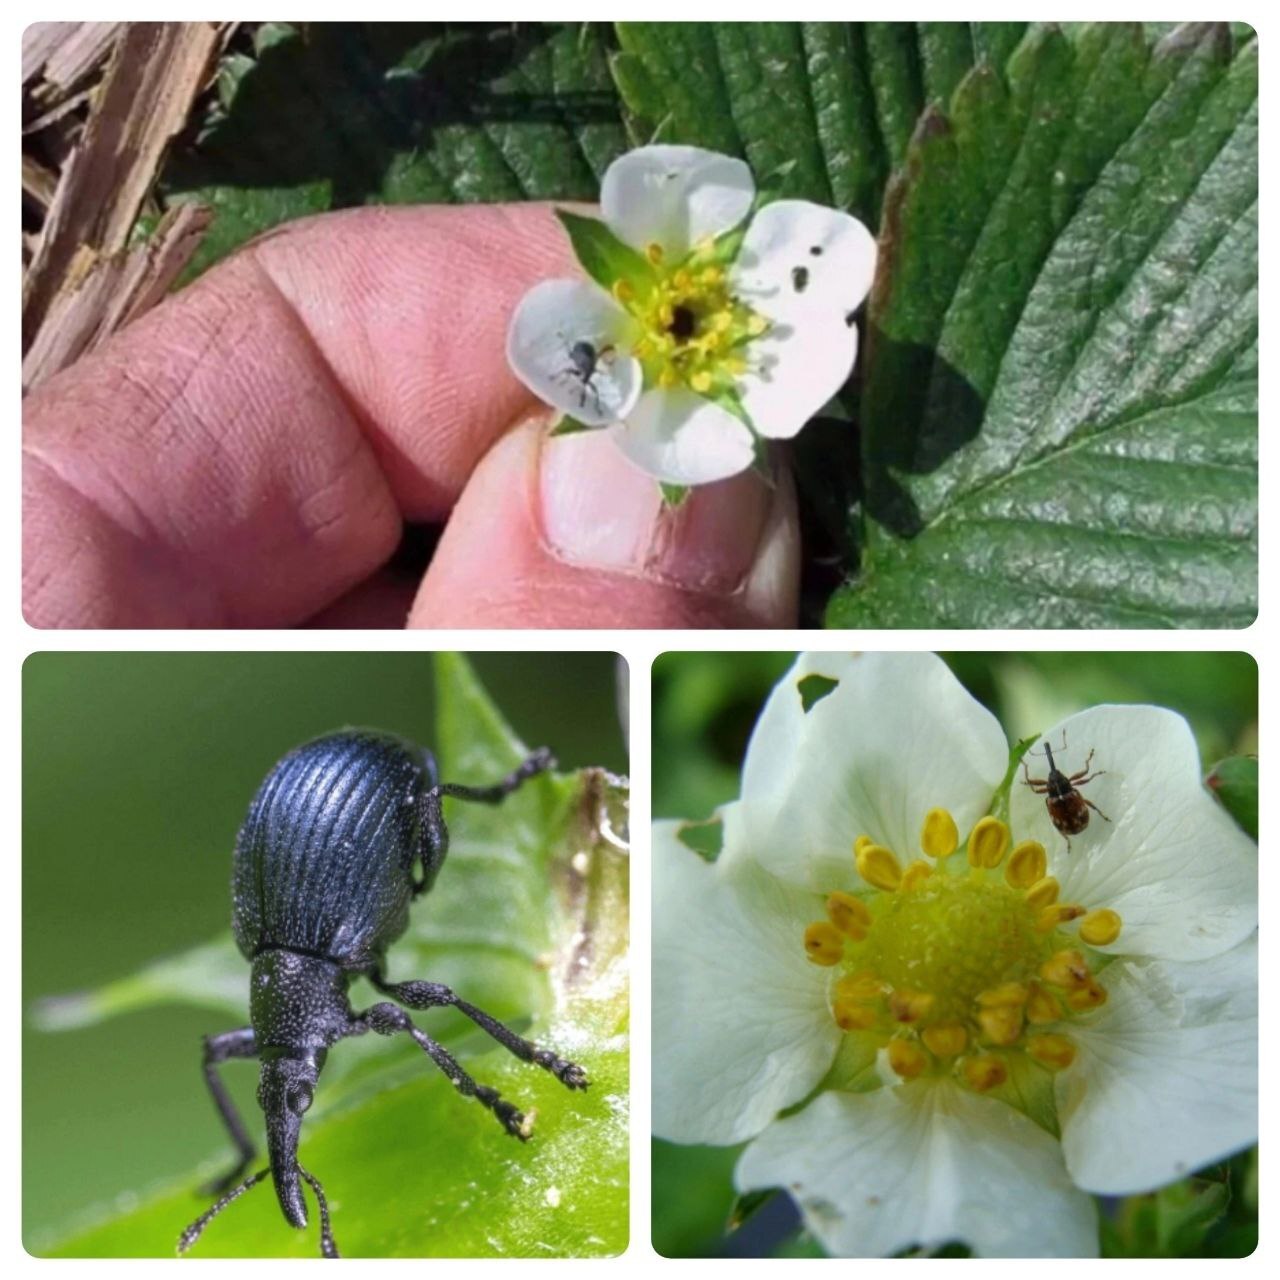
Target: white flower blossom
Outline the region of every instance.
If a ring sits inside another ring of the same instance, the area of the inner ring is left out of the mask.
[[[931,654],[804,655],[770,696],[747,750],[740,800],[722,810],[723,849],[711,864],[684,846],[677,822],[656,824],[653,993],[655,1133],[674,1142],[747,1145],[735,1172],[740,1191],[783,1187],[796,1199],[808,1227],[833,1255],[873,1256],[960,1240],[984,1256],[1093,1256],[1099,1248],[1094,1194],[1144,1193],[1251,1144],[1257,1136],[1257,850],[1201,784],[1196,746],[1183,718],[1154,706],[1096,706],[1048,730],[1008,780],[1010,753],[998,723]],[[1088,825],[1066,838],[1054,827],[1043,795],[1023,782],[1046,777],[1045,746],[1093,804]]]
[[[540,398],[585,426],[607,428],[623,453],[638,467],[670,485],[694,485],[723,479],[751,466],[759,439],[792,438],[840,388],[852,372],[858,343],[854,315],[870,287],[876,256],[875,240],[861,222],[843,212],[799,200],[778,200],[756,209],[756,189],[749,166],[737,159],[689,146],[648,146],[619,157],[604,174],[600,202],[604,225],[563,214],[590,280],[548,280],[534,287],[517,306],[508,334],[508,359],[515,374]]]

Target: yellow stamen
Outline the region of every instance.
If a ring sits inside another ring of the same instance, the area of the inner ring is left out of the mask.
[[[1121,918],[1116,912],[1104,908],[1089,912],[1081,921],[1079,928],[1079,937],[1090,946],[1104,946],[1115,942],[1121,932],[1122,924]]]
[[[693,278],[686,269],[681,268],[677,270],[672,278],[675,287],[682,292],[688,291],[693,285]]]
[[[854,844],[854,850],[855,858],[861,854],[864,848],[871,846],[874,842],[870,836],[864,834],[857,837]]]
[[[1008,1072],[1004,1062],[994,1055],[980,1055],[964,1061],[964,1077],[970,1087],[979,1092],[985,1092],[1002,1084],[1007,1080]]]
[[[917,859],[910,863],[904,871],[899,891],[906,891],[916,888],[932,874],[932,868],[927,862]]]
[[[1020,1007],[1026,1004],[1029,996],[1029,990],[1026,984],[1011,981],[989,989],[979,994],[977,1000],[979,1005],[986,1008],[1009,1006]]]
[[[889,998],[889,1010],[896,1021],[906,1024],[912,1023],[927,1015],[935,1003],[934,996],[926,992],[894,991]]]
[[[722,362],[722,366],[731,374],[735,376],[739,376],[747,370],[748,366],[746,360],[738,356],[732,356],[725,358]]]
[[[958,828],[952,815],[946,809],[934,808],[926,814],[922,827],[920,842],[922,850],[927,856],[937,859],[942,859],[948,857],[955,852],[959,842]]]
[[[1033,986],[1026,1007],[1026,1017],[1028,1022],[1034,1025],[1042,1025],[1058,1021],[1062,1015],[1060,1007],[1053,994],[1040,986]]]
[[[970,866],[990,869],[999,866],[1004,857],[1009,845],[1010,833],[1007,825],[994,817],[988,816],[979,820],[970,835],[968,847],[968,859]]]
[[[708,234],[699,238],[694,247],[694,254],[704,257],[714,252],[715,244],[714,237]]]
[[[862,1001],[871,1001],[877,999],[884,992],[884,984],[874,973],[865,972],[843,977],[835,984],[834,993],[837,1000]]]
[[[710,390],[713,380],[710,374],[704,370],[696,373],[690,378],[690,386],[696,392],[703,394]]]
[[[1091,976],[1086,985],[1067,992],[1066,999],[1068,1006],[1078,1012],[1085,1011],[1100,1007],[1106,1002],[1108,995],[1106,989]]]
[[[876,1022],[878,1015],[874,1007],[854,1001],[838,999],[833,1002],[833,1017],[838,1026],[845,1031],[863,1030],[871,1027]]]
[[[718,267],[712,266],[704,269],[701,274],[701,282],[706,285],[713,286],[720,284],[723,281],[724,275],[723,271]]]
[[[642,360],[649,356],[652,351],[652,347],[648,339],[642,339],[634,345],[632,349],[634,356],[638,359]]]
[[[913,1079],[920,1075],[928,1064],[928,1060],[923,1050],[915,1042],[899,1039],[891,1039],[887,1047],[887,1054],[889,1065],[897,1074],[905,1079]]]
[[[843,958],[844,941],[842,936],[834,926],[826,921],[811,923],[806,929],[804,936],[804,946],[809,959],[814,963],[826,967],[832,967]]]
[[[902,879],[902,869],[897,859],[891,851],[879,845],[869,843],[862,846],[856,857],[856,866],[859,873],[867,883],[877,888],[891,892],[898,888]]]
[[[660,386],[665,389],[670,389],[679,384],[679,377],[675,370],[669,366],[663,368],[659,375],[658,381]]]
[[[1029,889],[1045,877],[1047,869],[1047,856],[1044,846],[1036,841],[1028,840],[1019,843],[1014,849],[1006,866],[1005,876],[1007,884],[1016,889]]]
[[[945,1023],[924,1028],[921,1032],[921,1038],[928,1049],[939,1058],[954,1057],[963,1052],[967,1042],[967,1031],[961,1023]]]
[[[734,321],[731,312],[727,310],[720,310],[710,317],[709,325],[712,330],[718,333],[722,333],[729,329]]]
[[[768,326],[768,321],[758,313],[753,313],[747,322],[746,327],[748,334],[753,337],[757,337],[764,333]]]
[[[1060,890],[1059,882],[1053,876],[1046,876],[1036,881],[1025,893],[1025,899],[1031,908],[1038,912],[1044,908],[1056,903]]]
[[[630,281],[623,279],[614,280],[611,290],[612,295],[619,303],[626,304],[633,300],[635,296],[635,289]]]
[[[1072,1064],[1076,1055],[1075,1047],[1065,1036],[1054,1034],[1038,1034],[1028,1038],[1025,1049],[1031,1057],[1051,1070],[1055,1071],[1064,1069]]]
[[[664,258],[664,251],[661,245],[655,242],[651,242],[646,246],[645,255],[648,260],[652,265],[656,266],[661,264]]]
[[[1049,932],[1062,924],[1078,918],[1085,914],[1085,908],[1077,904],[1055,903],[1042,908],[1038,913],[1036,927],[1040,932]]]
[[[855,896],[844,892],[834,892],[826,899],[826,910],[831,923],[844,935],[856,941],[862,941],[867,935],[871,922],[871,913],[865,904]]]
[[[977,1013],[977,1021],[986,1039],[995,1045],[1006,1046],[1014,1044],[1021,1036],[1023,1025],[1023,1012],[1021,1006],[1000,1005],[996,1007],[979,1009]]]
[[[1066,949],[1056,953],[1040,967],[1040,975],[1045,982],[1053,986],[1068,989],[1076,989],[1091,981],[1091,975],[1087,964],[1083,956],[1078,950]]]

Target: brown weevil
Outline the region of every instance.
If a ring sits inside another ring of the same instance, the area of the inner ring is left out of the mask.
[[[1080,793],[1079,788],[1107,771],[1088,772],[1095,752],[1091,749],[1082,770],[1068,776],[1057,768],[1049,744],[1045,742],[1043,752],[1050,768],[1047,779],[1030,778],[1025,759],[1022,763],[1025,784],[1034,792],[1045,796],[1046,808],[1056,830],[1063,835],[1070,853],[1070,836],[1083,832],[1089,824],[1089,809],[1093,810],[1105,821],[1111,821],[1095,804]],[[1060,752],[1066,751],[1066,737],[1064,732]]]

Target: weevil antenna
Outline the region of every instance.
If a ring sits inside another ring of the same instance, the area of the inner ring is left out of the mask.
[[[329,1212],[326,1199],[319,1181],[299,1164],[298,1171],[302,1177],[311,1187],[316,1197],[319,1210],[321,1229],[321,1252],[325,1258],[339,1258],[340,1255],[331,1231]]]
[[[196,1242],[209,1222],[243,1194],[262,1181],[269,1175],[271,1168],[267,1167],[248,1178],[236,1187],[226,1193],[219,1199],[203,1214],[186,1228],[180,1236],[178,1244],[178,1254],[185,1254]]]

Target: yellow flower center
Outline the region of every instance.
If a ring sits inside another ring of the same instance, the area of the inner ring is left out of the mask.
[[[831,1016],[844,1031],[867,1036],[902,1079],[948,1074],[979,1093],[999,1089],[1024,1062],[1050,1072],[1070,1066],[1076,1051],[1066,1032],[1072,1020],[1104,1003],[1108,994],[1094,973],[1099,958],[1088,949],[1114,943],[1123,925],[1115,911],[1058,902],[1059,883],[1047,874],[1047,852],[1037,841],[1024,841],[1011,850],[1007,824],[985,816],[974,827],[954,870],[948,860],[959,847],[959,832],[950,813],[936,808],[926,816],[919,841],[926,856],[903,867],[893,851],[862,834],[855,842],[854,857],[861,879],[872,888],[858,894],[835,892],[826,899],[827,918],[807,927],[803,941],[810,961],[833,970],[830,998]]]
[[[768,320],[730,293],[724,266],[716,260],[715,242],[706,239],[679,263],[667,264],[660,245],[649,245],[646,256],[655,273],[652,286],[639,290],[631,280],[618,279],[612,286],[613,296],[637,322],[632,352],[643,366],[646,385],[667,388],[683,386],[700,395],[713,397],[735,392],[737,378],[748,370],[745,347],[768,329]]]

